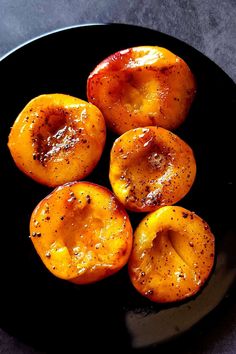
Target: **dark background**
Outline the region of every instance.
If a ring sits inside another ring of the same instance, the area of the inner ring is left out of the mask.
[[[108,23],[113,22],[133,24],[151,28],[169,34],[186,42],[205,54],[221,67],[235,82],[236,80],[236,0],[208,0],[204,1],[198,0],[171,0],[167,1],[161,0],[69,0],[42,0],[38,1],[30,0],[0,0],[0,57],[25,42],[45,33],[68,26],[89,23]],[[198,352],[206,354],[212,353],[236,353],[236,305],[232,306],[233,301],[229,299],[230,306],[216,309],[215,315],[215,331],[210,333],[210,337],[215,336],[207,341],[205,335],[203,343],[192,343],[198,348]],[[12,337],[0,329],[0,353],[39,353],[27,347],[18,340]],[[223,322],[219,321],[222,317],[222,311],[226,311]]]

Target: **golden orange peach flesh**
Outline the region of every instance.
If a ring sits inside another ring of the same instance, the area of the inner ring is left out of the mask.
[[[132,243],[132,228],[127,213],[112,193],[104,187],[87,182],[75,182],[66,184],[57,188],[37,205],[32,214],[30,222],[30,237],[38,254],[45,265],[51,273],[60,278],[79,284],[91,283],[102,279],[115,273],[123,267],[127,262],[131,251]]]
[[[105,122],[102,114],[97,107],[89,103],[74,97],[68,95],[58,94],[45,94],[35,98],[28,103],[18,116],[14,123],[9,135],[8,146],[15,162],[19,169],[31,178],[40,183],[45,185],[54,187],[65,183],[71,181],[83,179],[86,176],[94,169],[100,158],[105,144],[106,132]]]
[[[207,223],[193,212],[178,206],[167,206],[147,215],[141,222],[135,231],[133,247],[129,262],[129,272],[130,278],[135,288],[144,296],[155,302],[163,303],[180,301],[190,297],[197,293],[203,286],[209,277],[214,264],[215,246],[215,239]]]
[[[196,164],[193,152],[189,145],[173,133],[163,128],[150,126],[150,127],[133,129],[125,133],[115,140],[111,152],[109,178],[113,190],[115,194],[124,206],[131,211],[142,212],[148,212],[153,211],[165,205],[171,205],[182,199],[189,191],[194,181],[196,173]]]
[[[87,81],[87,93],[88,101],[94,104],[100,109],[103,114],[107,124],[115,133],[122,134],[128,130],[139,127],[152,126],[159,126],[171,130],[176,128],[183,123],[187,116],[196,92],[196,84],[194,76],[186,62],[181,58],[165,48],[154,46],[142,46],[131,48],[117,52],[104,59],[90,74]]]

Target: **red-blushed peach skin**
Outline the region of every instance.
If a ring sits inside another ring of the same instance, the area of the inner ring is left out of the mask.
[[[141,212],[148,212],[153,211],[165,205],[171,205],[177,202],[187,194],[191,187],[194,181],[196,173],[196,164],[193,152],[189,145],[173,133],[163,128],[151,126],[151,127],[133,129],[125,133],[116,139],[111,150],[109,178],[114,193],[126,208],[132,211]]]
[[[155,302],[165,303],[183,300],[197,293],[209,277],[214,263],[215,247],[214,237],[207,223],[193,212],[178,206],[166,206],[148,215],[141,221],[134,234],[134,239],[132,252],[129,261],[129,272],[130,278],[135,288],[144,296]]]
[[[32,99],[21,112],[14,123],[9,136],[8,146],[12,156],[18,168],[27,175],[39,183],[52,187],[60,185],[70,181],[81,180],[91,172],[99,161],[104,147],[106,136],[106,128],[104,119],[102,114],[97,107],[89,103],[78,98],[62,94],[45,94]]]
[[[57,277],[79,284],[84,284],[94,282],[100,280],[117,272],[127,263],[131,251],[132,243],[132,228],[127,213],[111,191],[101,186],[87,182],[76,182],[66,184],[57,188],[39,203],[32,214],[30,222],[30,237],[38,254],[47,268]]]
[[[151,125],[158,126],[171,130],[175,129],[185,120],[190,108],[196,92],[196,83],[193,75],[189,67],[185,61],[167,49],[155,46],[142,46],[131,48],[117,52],[104,59],[90,74],[87,81],[87,96],[89,101],[97,106],[102,112],[108,126],[116,133],[121,134],[131,129],[139,127],[143,127]]]

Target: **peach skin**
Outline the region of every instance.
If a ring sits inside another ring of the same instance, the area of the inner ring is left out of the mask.
[[[171,205],[177,202],[187,194],[191,187],[194,181],[196,173],[196,162],[191,148],[181,139],[173,133],[163,128],[151,126],[151,127],[133,129],[125,133],[115,140],[111,151],[109,179],[114,193],[126,208],[132,211],[141,212],[148,212],[153,211],[165,205]]]
[[[163,303],[180,301],[190,297],[197,293],[209,277],[214,263],[215,247],[214,237],[207,223],[193,212],[178,206],[166,206],[146,216],[141,222],[135,231],[133,249],[129,261],[129,272],[130,278],[135,288],[144,296],[155,302]]]
[[[27,175],[39,183],[52,187],[60,185],[67,182],[82,179],[92,171],[100,159],[105,144],[106,132],[105,122],[102,114],[97,107],[89,103],[74,97],[68,95],[58,94],[45,94],[32,99],[25,107],[19,115],[14,123],[9,136],[8,145],[12,156],[18,168]]]
[[[30,222],[30,237],[38,254],[45,265],[51,273],[60,278],[66,280],[79,284],[84,284],[98,281],[115,273],[123,267],[127,262],[131,251],[132,243],[132,228],[127,213],[119,202],[112,193],[104,187],[87,182],[72,182],[59,187],[40,202],[35,209],[32,214]]]
[[[87,81],[87,93],[88,101],[96,105],[102,112],[109,128],[118,134],[122,134],[128,130],[139,127],[151,126],[159,126],[171,130],[177,128],[186,118],[195,95],[196,89],[196,84],[194,76],[186,62],[182,59],[167,49],[155,46],[140,46],[119,51],[111,55],[98,64],[90,74]]]

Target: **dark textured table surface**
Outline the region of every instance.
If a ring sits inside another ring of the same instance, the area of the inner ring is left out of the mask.
[[[159,0],[62,0],[0,0],[0,57],[27,41],[45,33],[68,26],[89,23],[109,23],[113,22],[133,24],[151,28],[171,35],[188,43],[210,58],[224,70],[236,82],[236,0],[169,0],[165,1]],[[217,309],[215,317],[216,327],[214,334],[210,333],[209,337],[204,334],[202,343],[194,343],[194,353],[236,353],[236,305],[231,301],[229,306],[223,309]],[[29,347],[0,329],[0,353],[39,353],[33,349]],[[223,318],[222,311],[226,312]],[[189,353],[193,352],[189,348]]]

